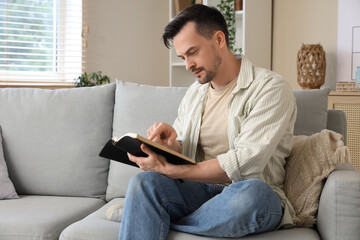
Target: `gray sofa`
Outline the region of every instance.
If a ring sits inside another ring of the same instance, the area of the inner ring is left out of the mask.
[[[20,89],[0,89],[0,124],[2,132],[4,155],[10,177],[20,198],[8,200],[0,200],[0,240],[29,239],[93,240],[104,239],[117,239],[120,223],[107,220],[105,214],[109,206],[124,201],[128,181],[139,169],[98,157],[103,145],[114,135],[120,136],[128,132],[136,132],[143,134],[152,123],[162,121],[172,123],[176,117],[178,105],[187,88],[154,87],[119,81],[111,84],[97,87],[60,90]],[[360,174],[349,166],[341,166],[328,177],[320,199],[317,227],[311,228],[296,228],[276,231],[270,233],[248,236],[242,239],[339,239],[360,239]],[[328,128],[345,135],[346,131],[345,116],[341,111],[327,109],[328,89],[305,91],[294,91],[298,105],[298,117],[295,128],[295,133],[309,135],[323,129]],[[210,239],[204,237],[171,231],[168,239]]]

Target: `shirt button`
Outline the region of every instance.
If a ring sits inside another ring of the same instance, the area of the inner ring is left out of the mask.
[[[266,135],[264,138],[265,141],[268,141],[269,139],[268,135],[267,137]]]

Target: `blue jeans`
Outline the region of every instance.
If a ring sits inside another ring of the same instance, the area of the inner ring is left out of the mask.
[[[169,229],[200,235],[218,237],[239,237],[250,234],[272,231],[278,226],[282,218],[282,208],[280,200],[269,185],[258,179],[252,179],[236,182],[226,187],[212,184],[208,184],[179,180],[174,180],[155,172],[142,172],[132,178],[127,189],[119,236],[119,240],[166,239]]]

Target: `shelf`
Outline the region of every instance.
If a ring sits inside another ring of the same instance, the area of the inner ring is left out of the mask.
[[[172,63],[171,65],[175,67],[180,67],[178,66],[184,67],[187,65],[184,63]]]
[[[331,91],[329,95],[332,96],[360,96],[360,91]]]
[[[235,12],[235,19],[236,37],[235,49],[242,48],[242,53],[254,64],[261,67],[269,69],[271,68],[271,29],[272,7],[272,1],[266,0],[243,0],[243,9]],[[174,48],[170,50],[169,64],[170,68],[169,75],[169,82],[171,86],[189,86],[197,79],[192,72],[186,70],[186,63],[179,58]],[[175,14],[175,0],[169,0],[169,19],[171,20]],[[203,4],[216,7],[220,2],[220,0],[202,0]]]

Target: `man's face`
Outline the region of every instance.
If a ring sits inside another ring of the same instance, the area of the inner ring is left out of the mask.
[[[178,56],[184,60],[186,64],[186,69],[192,71],[197,78],[199,83],[204,84],[212,81],[217,74],[220,65],[222,61],[220,56],[217,51],[216,43],[214,37],[208,39],[198,33],[195,28],[195,24],[192,22],[188,22],[181,30],[173,39],[173,44]]]

